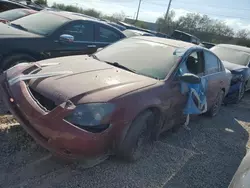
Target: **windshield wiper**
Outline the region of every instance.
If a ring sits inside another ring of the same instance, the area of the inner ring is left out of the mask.
[[[19,29],[26,31],[27,31],[29,30],[24,27],[18,24],[13,24],[12,22],[10,25]]]
[[[105,63],[109,64],[122,69],[135,73],[138,73],[136,71],[129,68],[116,62],[109,62],[105,61]]]

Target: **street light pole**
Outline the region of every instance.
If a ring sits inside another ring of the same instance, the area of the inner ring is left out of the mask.
[[[140,11],[141,1],[143,0],[139,0],[138,11],[137,9],[136,20],[135,21],[139,20],[138,19],[139,11]]]
[[[169,0],[169,2],[167,10],[165,16],[164,22],[166,23],[168,16],[171,4],[172,0]]]

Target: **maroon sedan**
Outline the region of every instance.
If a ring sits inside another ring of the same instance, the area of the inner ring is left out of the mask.
[[[207,95],[208,109],[208,114],[215,116],[218,112],[222,101],[229,88],[230,79],[226,76],[226,72],[220,60],[211,52],[201,47],[185,42],[155,37],[140,37],[128,38],[112,44],[90,56],[70,56],[46,60],[31,64],[19,64],[8,70],[1,76],[0,81],[4,99],[12,113],[28,133],[40,144],[55,154],[68,158],[98,159],[102,156],[115,154],[132,161],[141,157],[146,145],[147,141],[157,138],[160,133],[169,129],[178,124],[184,123],[183,110],[187,101],[187,96],[181,93],[179,77],[177,73],[180,69],[184,72],[196,74],[201,77],[206,77],[208,81]]]
[[[32,14],[36,13],[37,11],[30,9],[26,9],[20,8],[18,9],[14,9],[6,11],[0,13],[0,22],[5,23],[5,24],[18,19],[29,15]]]

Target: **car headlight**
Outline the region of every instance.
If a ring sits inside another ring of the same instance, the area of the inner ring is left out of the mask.
[[[81,128],[90,127],[100,126],[108,122],[106,122],[110,116],[113,112],[115,108],[114,104],[108,103],[92,103],[88,104],[82,104],[77,106],[71,114],[64,118],[67,121]]]

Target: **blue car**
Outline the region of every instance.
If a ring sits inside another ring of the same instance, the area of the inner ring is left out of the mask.
[[[246,91],[250,89],[250,48],[245,47],[241,46],[225,44],[220,44],[211,48],[210,50],[216,54],[222,61],[226,69],[230,70],[232,74],[232,77],[230,89],[228,94],[225,99],[225,103],[239,103],[244,96],[245,92]]]

